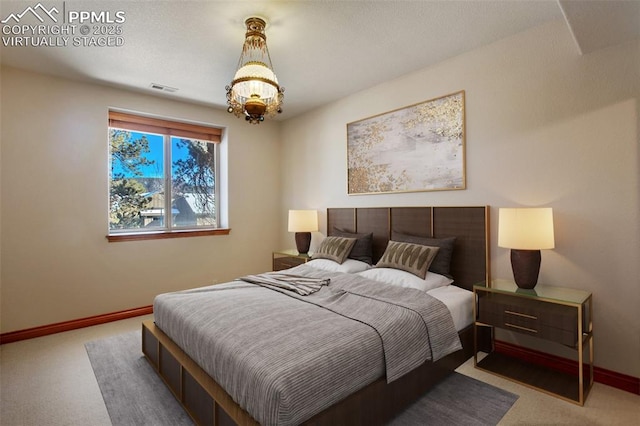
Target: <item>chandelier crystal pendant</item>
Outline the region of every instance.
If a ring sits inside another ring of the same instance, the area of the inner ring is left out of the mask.
[[[266,23],[263,19],[256,17],[250,17],[245,22],[247,29],[241,55],[234,78],[230,85],[226,86],[228,107],[227,111],[234,114],[238,117],[244,116],[247,121],[253,124],[257,124],[263,121],[265,116],[271,116],[282,112],[282,106],[284,95],[284,88],[280,86],[274,72],[266,41],[265,29]]]

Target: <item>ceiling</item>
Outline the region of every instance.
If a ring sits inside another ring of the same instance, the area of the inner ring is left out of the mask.
[[[230,83],[239,59],[245,31],[244,20],[252,15],[267,19],[267,41],[274,68],[280,82],[286,88],[283,119],[289,118],[345,96],[420,69],[552,20],[564,20],[576,43],[577,51],[582,54],[640,37],[640,1],[523,0],[481,1],[267,1],[43,1],[46,8],[56,7],[58,22],[69,19],[71,11],[108,12],[110,19],[126,18],[120,25],[122,45],[117,47],[73,46],[70,38],[66,47],[1,46],[0,59],[6,65],[69,78],[106,84],[218,107],[226,108],[225,86]],[[37,9],[38,1],[1,1],[0,18],[8,25],[40,24],[32,13],[22,13],[30,6]],[[178,89],[171,93],[151,88],[152,83]],[[54,23],[41,13],[47,28]],[[80,24],[76,22],[75,36],[80,36]],[[13,39],[24,34],[11,34]]]

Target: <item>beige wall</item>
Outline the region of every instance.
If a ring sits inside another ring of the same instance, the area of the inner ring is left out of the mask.
[[[261,272],[270,268],[271,252],[278,242],[278,230],[270,224],[277,223],[280,214],[279,169],[279,124],[270,122],[252,126],[224,111],[126,91],[54,78],[4,67],[1,76],[1,185],[1,332],[7,332],[149,305],[158,293],[227,281],[242,274]],[[230,235],[166,240],[107,243],[108,181],[107,111],[110,106],[172,118],[192,120],[226,127],[228,139],[221,145],[229,159],[228,178],[228,224],[232,229]]]
[[[282,124],[284,170],[282,178],[283,208],[318,208],[321,212],[328,207],[409,205],[492,205],[492,273],[495,278],[512,278],[508,250],[497,247],[497,207],[550,206],[554,208],[556,249],[543,251],[540,283],[588,290],[594,294],[596,365],[636,377],[640,376],[640,223],[639,150],[640,46],[637,42],[579,56],[565,23],[557,21],[462,55],[429,68],[356,94]],[[346,196],[346,123],[454,92],[466,90],[466,153],[467,189],[462,191]],[[292,246],[291,236],[282,231],[281,244]],[[535,345],[516,336],[505,336],[524,344]],[[320,239],[320,234],[315,234],[312,248]]]
[[[560,22],[537,28],[359,93],[302,116],[281,123],[267,122],[252,127],[223,111],[122,90],[47,77],[10,68],[1,68],[1,195],[0,199],[1,279],[1,333],[148,305],[156,293],[226,281],[244,273],[268,271],[273,248],[293,247],[293,236],[286,232],[286,211],[290,208],[317,208],[322,214],[327,207],[414,205],[492,205],[492,272],[495,277],[511,278],[508,251],[495,246],[498,206],[553,206],[556,226],[556,249],[544,251],[540,282],[584,289],[594,293],[596,361],[597,366],[640,377],[640,321],[636,312],[640,303],[640,172],[639,146],[640,44],[626,44],[579,57],[566,26]],[[230,236],[107,244],[107,170],[106,117],[109,106],[228,126]],[[362,196],[346,196],[346,123],[460,90],[466,90],[467,134],[467,190]],[[507,336],[527,345],[519,336]],[[321,236],[315,234],[312,248]]]

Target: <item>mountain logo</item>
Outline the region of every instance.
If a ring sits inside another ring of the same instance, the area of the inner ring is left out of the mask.
[[[4,20],[0,21],[3,24],[8,24],[12,19],[15,23],[19,23],[22,18],[29,14],[33,15],[37,19],[42,23],[44,23],[43,15],[47,15],[53,22],[57,23],[58,21],[54,14],[55,12],[56,16],[59,12],[55,6],[48,10],[39,2],[35,7],[29,6],[22,12],[17,14],[13,13],[9,14]]]

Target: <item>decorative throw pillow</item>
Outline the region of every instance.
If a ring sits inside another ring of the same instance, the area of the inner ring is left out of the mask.
[[[405,234],[393,231],[391,240],[400,242],[404,242],[440,248],[429,268],[429,271],[450,277],[450,266],[456,237],[438,238],[423,237]]]
[[[335,237],[331,236],[324,239],[318,249],[313,253],[312,258],[315,259],[320,258],[329,259],[341,264],[343,263],[351,251],[357,239],[353,238]]]
[[[423,279],[425,278],[428,269],[439,249],[438,247],[433,247],[415,244],[392,241],[389,241],[387,246],[383,255],[376,265],[376,267],[383,267],[399,269],[409,272]]]
[[[372,241],[373,233],[353,233],[334,227],[333,232],[330,234],[333,236],[349,238],[356,238],[356,241],[348,257],[357,260],[365,262],[371,265],[373,263],[372,256]]]

